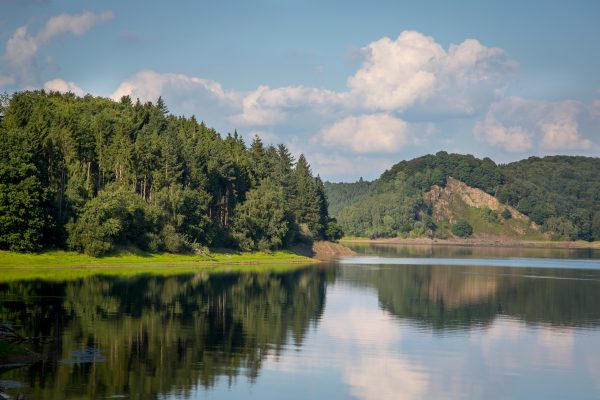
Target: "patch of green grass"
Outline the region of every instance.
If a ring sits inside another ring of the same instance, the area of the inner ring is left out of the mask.
[[[29,267],[90,267],[129,266],[143,265],[148,266],[193,266],[217,264],[231,264],[280,263],[285,262],[298,263],[306,263],[315,261],[310,258],[299,255],[290,251],[258,252],[247,253],[224,249],[216,249],[205,255],[179,254],[162,253],[126,252],[100,257],[93,257],[75,252],[57,251],[51,251],[39,253],[20,253],[4,251],[0,251],[0,268]]]

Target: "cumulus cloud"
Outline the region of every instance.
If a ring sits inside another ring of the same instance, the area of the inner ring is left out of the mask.
[[[351,150],[356,153],[362,153],[383,152],[385,153],[396,152],[407,142],[407,123],[386,113],[382,113],[355,117],[351,116],[343,119],[324,129],[321,134],[314,140],[322,141],[325,146],[334,147],[341,146]]]
[[[540,153],[573,150],[591,150],[595,145],[591,139],[596,125],[593,121],[598,119],[594,103],[589,107],[580,102],[570,101],[554,102],[534,101],[516,97],[509,97],[491,105],[484,118],[475,125],[473,132],[478,139],[492,146],[501,148],[509,152],[523,153],[533,149]]]
[[[458,45],[451,45],[447,51],[431,37],[412,31],[404,31],[395,40],[385,37],[370,44],[363,49],[365,60],[361,69],[354,75],[348,79],[348,86],[357,98],[361,98],[365,107],[377,110],[401,111],[418,102],[433,101],[440,108],[451,108],[453,112],[471,114],[481,101],[481,96],[492,97],[499,93],[506,84],[508,76],[516,67],[516,63],[508,59],[503,49],[485,47],[475,39],[469,39]]]
[[[238,112],[241,108],[242,95],[238,92],[224,90],[222,86],[217,82],[196,77],[191,77],[183,74],[167,73],[159,73],[148,69],[137,73],[121,83],[111,96],[114,100],[118,100],[123,96],[130,96],[133,100],[138,99],[143,102],[150,101],[155,102],[161,95],[173,112],[189,115],[198,115],[220,128],[229,128],[224,122],[228,117]]]
[[[332,91],[315,88],[310,88],[302,86],[291,86],[272,89],[267,86],[261,86],[257,89],[247,94],[244,98],[242,104],[242,112],[232,118],[232,122],[242,125],[250,126],[273,125],[285,121],[290,113],[301,111],[305,108],[310,108],[316,113],[327,113],[333,107],[339,106],[343,101],[344,95]]]
[[[551,150],[567,150],[588,149],[592,147],[592,141],[583,136],[579,128],[579,124],[577,120],[577,114],[582,111],[582,104],[570,101],[548,105],[549,112],[547,116],[537,123],[542,134],[541,148]]]
[[[78,96],[84,96],[84,91],[78,85],[73,82],[69,82],[62,79],[56,79],[45,82],[43,88],[48,91],[55,91],[59,92],[64,93],[70,92]]]
[[[36,35],[31,35],[28,30],[28,26],[22,26],[18,28],[6,43],[3,59],[5,66],[2,80],[6,83],[15,84],[18,80],[30,81],[32,72],[34,58],[40,47],[55,37],[68,33],[78,36],[82,35],[94,26],[114,18],[112,12],[93,13],[87,10],[81,14],[63,14],[50,18],[40,32]]]
[[[475,125],[474,131],[477,136],[493,146],[500,147],[506,151],[515,153],[529,151],[532,147],[534,134],[519,126],[506,126],[498,121],[493,112],[488,112],[483,121],[479,122]]]

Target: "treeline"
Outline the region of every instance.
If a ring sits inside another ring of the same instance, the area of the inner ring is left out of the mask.
[[[325,183],[326,191],[342,229],[349,235],[376,237],[436,235],[436,222],[432,220],[430,206],[423,199],[423,194],[436,185],[444,187],[449,176],[497,197],[499,201],[514,207],[542,227],[542,232],[548,232],[551,238],[566,240],[600,240],[600,158],[559,156],[541,158],[535,157],[505,165],[497,165],[490,158],[478,159],[471,155],[449,154],[444,151],[407,161],[402,161],[383,173],[380,178],[370,183],[362,181],[354,183]]]
[[[143,250],[180,252],[203,246],[235,246],[245,250],[281,248],[295,241],[322,238],[336,239],[342,234],[328,214],[328,206],[323,184],[319,177],[314,177],[304,155],[294,158],[285,145],[265,146],[257,136],[248,148],[237,132],[223,137],[197,119],[172,116],[161,98],[155,103],[133,102],[127,95],[117,102],[104,98],[39,91],[25,91],[1,98],[0,106],[0,248],[21,251],[34,251],[46,248],[67,248],[96,255],[112,251],[118,246],[135,246]]]

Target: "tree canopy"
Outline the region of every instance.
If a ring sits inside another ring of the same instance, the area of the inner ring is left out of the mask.
[[[567,156],[534,157],[500,166],[488,158],[480,159],[473,156],[439,152],[407,161],[401,161],[382,174],[379,179],[372,182],[360,180],[354,183],[326,183],[325,187],[332,212],[346,233],[359,236],[419,236],[431,234],[436,235],[436,221],[432,221],[429,206],[423,199],[423,194],[436,185],[445,188],[448,177],[452,177],[494,196],[501,202],[516,209],[527,216],[552,238],[572,240],[600,240],[600,158]],[[508,209],[498,215],[489,211],[484,216],[488,222],[501,223],[512,218]]]
[[[127,95],[117,102],[105,98],[40,91],[22,91],[0,100],[0,249],[28,251],[49,247],[68,248],[96,255],[111,251],[120,246],[134,246],[153,251],[185,251],[197,246],[236,246],[244,248],[279,248],[297,237],[302,226],[306,226],[312,239],[326,238],[330,222],[324,190],[320,178],[314,177],[304,155],[300,155],[297,162],[285,145],[266,146],[256,137],[248,148],[237,132],[223,136],[194,118],[171,116],[165,102],[160,96],[155,103],[133,102]],[[253,212],[262,206],[267,216]],[[260,226],[262,234],[252,231]]]

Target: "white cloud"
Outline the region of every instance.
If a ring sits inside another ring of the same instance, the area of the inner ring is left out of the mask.
[[[436,84],[437,78],[434,72],[427,67],[445,56],[444,49],[431,38],[414,31],[405,31],[394,41],[385,37],[370,44],[363,50],[366,54],[366,59],[361,69],[353,76],[348,79],[348,87],[358,95],[364,98],[365,106],[376,109],[401,109],[413,103],[419,98],[426,97],[432,90]]]
[[[534,101],[516,97],[509,97],[491,105],[483,120],[476,124],[473,132],[476,137],[492,146],[501,148],[510,152],[525,152],[533,149],[540,153],[573,150],[591,150],[595,145],[590,138],[593,134],[596,124],[592,123],[594,119],[599,117],[595,114],[594,103],[589,108],[579,102],[572,101],[552,102]],[[582,124],[586,125],[586,130],[582,129]]]
[[[538,123],[539,128],[542,133],[541,148],[551,150],[567,150],[588,149],[592,147],[592,142],[583,136],[579,128],[579,124],[577,121],[577,114],[582,111],[582,107],[580,103],[568,101],[550,105],[548,115]]]
[[[488,102],[500,93],[507,83],[509,74],[515,69],[515,63],[509,60],[501,49],[485,47],[475,40],[469,39],[459,45],[452,45],[447,52],[432,38],[413,31],[404,31],[395,41],[386,37],[371,43],[362,50],[364,61],[362,67],[348,79],[348,90],[340,92],[301,86],[291,86],[276,88],[261,86],[244,96],[241,113],[229,119],[232,123],[244,126],[265,126],[285,123],[298,114],[307,115],[309,120],[316,119],[331,124],[333,116],[339,121],[346,117],[359,113],[386,112],[402,112],[419,103],[421,107],[417,112],[424,113],[470,115],[479,107],[485,107]]]
[[[216,100],[222,100],[229,97],[233,100],[233,96],[225,92],[219,83],[195,77],[190,77],[182,74],[168,73],[161,74],[150,70],[145,70],[137,73],[135,75],[123,82],[111,96],[113,99],[118,100],[123,96],[128,95],[134,98],[138,98],[142,101],[154,101],[166,91],[187,91],[188,94],[197,95],[195,92],[202,92],[202,95],[210,97]]]
[[[475,134],[493,146],[500,147],[506,151],[516,153],[529,151],[533,145],[533,138],[534,134],[526,130],[519,126],[505,126],[496,119],[493,113],[488,112],[484,120],[476,124],[474,130]]]
[[[95,25],[105,22],[113,18],[112,12],[104,12],[97,14],[87,11],[80,14],[63,14],[50,18],[46,23],[43,29],[35,36],[29,34],[27,26],[22,26],[18,28],[6,43],[5,52],[3,56],[3,62],[4,66],[0,68],[5,71],[5,76],[0,82],[6,85],[10,84],[13,85],[21,81],[25,81],[24,83],[29,84],[32,79],[33,62],[36,54],[42,46],[54,37],[69,33],[78,36],[82,35]]]
[[[492,98],[502,91],[517,63],[508,60],[503,50],[484,46],[476,40],[470,38],[459,45],[451,45],[447,51],[432,38],[415,31],[403,31],[395,41],[385,37],[368,45],[362,51],[367,55],[363,66],[356,74],[348,79],[348,86],[355,96],[363,100],[364,106],[375,110],[402,111],[418,102],[432,101],[437,111],[470,114],[479,106],[483,97]]]
[[[48,81],[44,84],[43,88],[48,91],[55,91],[59,92],[64,93],[70,92],[78,96],[83,96],[84,92],[78,85],[73,82],[69,82],[62,79],[53,79],[55,80]]]
[[[214,81],[175,73],[159,73],[148,69],[137,73],[120,84],[110,97],[118,101],[122,96],[129,95],[134,101],[139,98],[143,102],[150,101],[155,102],[161,95],[172,112],[180,114],[197,115],[209,121],[213,127],[216,123],[218,128],[232,128],[229,124],[223,123],[228,117],[238,112],[241,108],[242,94],[237,92],[224,90],[220,84]]]
[[[47,22],[44,28],[37,36],[36,41],[42,43],[47,41],[56,36],[68,33],[78,36],[80,36],[94,26],[110,20],[115,16],[111,12],[107,11],[96,14],[89,11],[86,11],[81,14],[72,15],[70,14],[63,14],[50,18]]]
[[[407,123],[388,114],[383,113],[381,114],[366,115],[357,117],[351,116],[343,119],[324,129],[314,140],[321,141],[325,146],[332,147],[343,147],[351,150],[356,153],[387,152],[397,152],[407,141]]]
[[[344,101],[347,96],[331,91],[322,89],[299,86],[291,86],[272,89],[267,86],[261,86],[255,90],[245,95],[242,104],[243,109],[241,113],[231,118],[232,123],[248,126],[260,126],[277,124],[287,120],[289,114],[300,112],[308,108],[315,114],[326,114],[331,112],[332,108],[340,106]]]
[[[35,38],[28,35],[26,25],[18,28],[12,36],[7,40],[4,58],[11,64],[17,67],[26,67],[26,63],[30,61],[38,50],[38,42]]]
[[[350,387],[351,394],[357,398],[365,400],[408,399],[422,399],[427,397],[429,386],[429,376],[424,372],[419,370],[418,367],[400,357],[387,354],[379,354],[375,356],[360,359],[357,364],[348,365],[343,372],[343,379]]]

